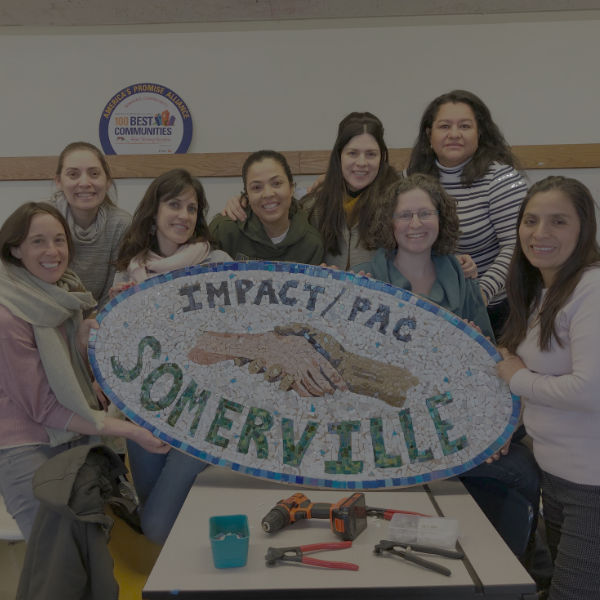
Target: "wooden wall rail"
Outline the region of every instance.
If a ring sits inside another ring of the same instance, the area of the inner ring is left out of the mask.
[[[193,175],[201,177],[240,177],[242,164],[248,153],[240,152],[230,153],[202,153],[167,155],[113,155],[108,158],[115,179],[128,178],[153,178],[159,174],[173,168],[179,167],[188,169]],[[600,168],[600,143],[591,144],[538,145],[517,146],[513,147],[523,169],[553,169]],[[53,178],[58,158],[54,156],[28,156],[26,157],[0,157],[0,181],[48,180]],[[329,151],[284,151],[294,175],[309,175],[323,173],[326,169]],[[404,168],[408,160],[410,148],[390,149],[390,162],[398,169]]]

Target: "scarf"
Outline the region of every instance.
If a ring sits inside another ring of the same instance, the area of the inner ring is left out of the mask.
[[[200,264],[206,260],[210,252],[210,244],[206,242],[199,242],[191,244],[182,244],[175,253],[168,257],[163,257],[150,250],[144,256],[141,254],[132,259],[127,269],[128,278],[137,284],[145,281],[148,277],[186,267]]]
[[[56,207],[67,221],[73,240],[76,245],[94,245],[103,234],[106,225],[107,217],[107,210],[104,202],[99,206],[97,215],[92,224],[87,228],[83,228],[76,224],[72,213],[65,196],[63,192],[56,192],[53,197]]]
[[[60,404],[92,423],[100,430],[104,422],[104,412],[96,409],[98,404],[88,372],[86,363],[76,347],[76,335],[82,319],[82,311],[93,308],[97,303],[89,292],[85,291],[78,277],[68,269],[56,285],[44,282],[22,267],[5,263],[0,266],[0,302],[15,316],[31,324],[41,361],[50,386]],[[46,428],[52,447],[67,441],[74,436],[69,432]],[[66,332],[66,341],[59,328],[62,324]]]

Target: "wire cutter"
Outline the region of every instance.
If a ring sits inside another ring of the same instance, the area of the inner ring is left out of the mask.
[[[415,564],[419,565],[446,576],[451,576],[451,571],[446,567],[423,558],[414,553],[416,552],[437,555],[455,559],[463,559],[465,553],[431,546],[412,544],[400,543],[388,540],[380,540],[379,544],[375,545],[374,552],[379,555],[388,552]]]
[[[292,547],[269,547],[265,556],[267,566],[273,566],[279,561],[301,563],[307,565],[333,569],[351,570],[355,571],[359,569],[358,565],[352,563],[322,560],[305,556],[304,554],[324,550],[337,550],[352,547],[352,541],[344,541],[340,542],[321,543]]]

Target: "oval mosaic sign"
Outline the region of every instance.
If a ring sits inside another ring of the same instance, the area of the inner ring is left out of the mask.
[[[124,292],[108,304],[98,317],[100,327],[90,340],[90,358],[96,378],[112,401],[130,418],[174,446],[203,460],[255,476],[294,484],[332,488],[365,489],[413,485],[462,473],[483,461],[500,448],[512,434],[519,416],[519,401],[496,376],[494,366],[499,357],[492,344],[456,316],[404,290],[365,277],[325,268],[287,263],[247,262],[198,266],[158,276]]]

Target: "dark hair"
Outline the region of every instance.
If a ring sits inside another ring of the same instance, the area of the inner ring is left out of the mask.
[[[247,177],[248,170],[253,164],[267,159],[271,159],[278,163],[283,169],[290,184],[293,184],[293,176],[289,165],[284,155],[274,150],[260,150],[249,155],[244,162],[242,168],[242,176],[244,188],[243,194],[246,195]]]
[[[539,348],[543,351],[549,350],[552,337],[556,339],[559,346],[563,346],[562,342],[556,335],[556,317],[571,295],[579,282],[585,269],[600,261],[600,249],[596,240],[596,221],[594,200],[588,188],[578,180],[560,176],[550,176],[538,182],[531,187],[523,202],[519,213],[517,227],[519,229],[529,201],[537,194],[557,189],[569,198],[577,214],[580,226],[580,230],[576,246],[571,254],[558,271],[546,293],[539,311],[539,321],[540,327]],[[514,353],[520,343],[526,336],[529,318],[539,305],[544,284],[540,271],[530,263],[524,254],[519,235],[507,277],[506,286],[510,309],[510,313],[501,338],[501,344]]]
[[[388,185],[397,179],[398,175],[388,162],[388,150],[384,140],[384,129],[380,120],[370,112],[352,112],[340,122],[334,146],[331,152],[325,179],[313,194],[315,201],[310,211],[310,216],[315,216],[316,226],[322,237],[326,252],[336,255],[341,254],[341,243],[346,222],[343,204],[346,188],[341,166],[341,154],[344,147],[355,137],[366,133],[372,135],[378,145],[381,155],[378,173],[373,181],[361,194],[355,209],[358,226],[359,237],[365,247],[369,249],[375,248],[368,235],[369,226],[377,200]]]
[[[466,104],[472,109],[477,123],[478,135],[478,146],[471,160],[462,170],[461,181],[465,186],[470,187],[476,179],[483,177],[490,165],[494,161],[517,168],[517,160],[499,128],[492,119],[491,112],[482,100],[471,92],[464,90],[455,90],[437,97],[425,108],[419,127],[419,133],[411,152],[407,173],[421,172],[439,177],[439,172],[436,162],[436,156],[431,146],[430,137],[432,126],[442,105],[462,103]]]
[[[99,161],[108,181],[110,187],[116,190],[108,162],[104,154],[94,145],[90,143],[82,141],[79,141],[68,144],[59,155],[57,167],[55,174],[56,178],[60,178],[64,165],[64,161],[68,155],[75,151],[82,150],[88,151],[95,155]],[[103,201],[105,204],[114,205],[114,201],[108,196],[108,190]]]
[[[424,191],[430,198],[434,206],[439,212],[439,234],[432,247],[432,251],[439,255],[448,254],[454,252],[460,233],[455,199],[446,192],[435,178],[422,174],[413,174],[390,185],[385,191],[381,200],[378,204],[370,226],[370,237],[376,245],[389,251],[390,257],[397,246],[393,230],[393,215],[396,209],[399,195],[417,189]]]
[[[130,225],[124,234],[120,245],[118,257],[115,264],[118,272],[126,270],[131,260],[141,254],[142,261],[149,250],[160,253],[156,235],[155,220],[160,203],[165,202],[179,195],[184,189],[191,187],[195,192],[198,203],[197,222],[192,236],[188,242],[192,243],[199,240],[211,241],[206,218],[208,204],[202,184],[187,171],[183,169],[173,169],[161,175],[152,181],[135,211]]]
[[[4,222],[0,230],[0,257],[3,263],[8,264],[14,264],[18,266],[22,266],[22,261],[12,255],[11,249],[20,246],[27,237],[34,216],[40,214],[48,214],[56,219],[64,229],[67,243],[69,257],[69,261],[73,259],[74,249],[71,234],[67,222],[60,212],[53,206],[44,202],[28,202],[17,208]]]

